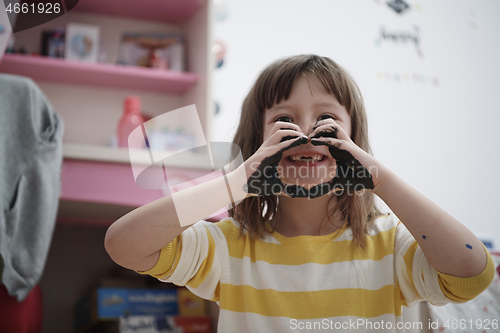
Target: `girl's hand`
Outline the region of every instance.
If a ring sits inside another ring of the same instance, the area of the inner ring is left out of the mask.
[[[272,195],[270,194],[292,196],[288,190],[295,185],[286,185],[280,180],[277,168],[284,151],[294,147],[308,142],[308,137],[303,133],[298,125],[292,123],[277,121],[273,126],[268,137],[254,154],[243,163],[247,177],[247,184],[245,184],[244,190],[249,196]]]
[[[311,143],[316,146],[325,144],[328,148],[331,156],[335,159],[337,164],[336,175],[333,179],[326,183],[321,184],[316,186],[333,186],[339,190],[356,191],[367,189],[373,190],[379,183],[379,164],[374,158],[356,145],[350,138],[341,126],[339,126],[333,119],[329,118],[318,121],[313,127],[309,136]]]

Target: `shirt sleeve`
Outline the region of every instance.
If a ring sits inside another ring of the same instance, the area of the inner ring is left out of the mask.
[[[427,301],[434,305],[444,305],[448,303],[459,303],[466,302],[474,298],[487,288],[492,281],[494,276],[494,267],[493,260],[489,252],[485,249],[487,256],[487,264],[483,272],[476,276],[468,278],[463,278],[449,275],[436,271],[429,263],[419,245],[403,223],[399,222],[396,229],[395,240],[395,268],[397,280],[401,293],[403,301],[403,305],[412,306],[417,304],[422,301]]]
[[[205,299],[216,301],[219,299],[219,286],[222,275],[227,273],[227,267],[229,263],[229,257],[227,241],[225,235],[217,225],[219,223],[212,223],[204,221],[199,221],[179,235],[179,236],[161,250],[160,257],[156,265],[148,271],[137,272],[141,274],[148,274],[163,282],[170,282],[180,286],[185,286],[196,295]]]

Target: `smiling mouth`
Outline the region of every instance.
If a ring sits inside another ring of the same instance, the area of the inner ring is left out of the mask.
[[[307,162],[314,163],[323,161],[325,159],[325,155],[317,154],[313,156],[305,156],[295,155],[287,156],[286,159],[291,162]]]

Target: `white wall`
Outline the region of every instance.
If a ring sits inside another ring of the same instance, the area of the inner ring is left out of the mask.
[[[500,173],[496,171],[500,164],[500,101],[499,97],[500,79],[500,0],[405,0],[412,8],[401,16],[387,6],[384,0],[224,0],[221,5],[215,5],[215,14],[227,11],[227,20],[215,21],[214,38],[226,42],[227,50],[224,66],[214,71],[214,99],[221,105],[221,111],[213,118],[212,141],[232,141],[237,125],[242,101],[260,70],[278,57],[303,53],[315,53],[331,57],[350,72],[360,86],[366,102],[372,147],[377,158],[407,182],[442,207],[474,232],[491,234],[500,247],[500,225],[496,207],[500,200]],[[380,40],[380,29],[385,26],[386,31],[401,31],[414,33],[418,26],[419,49],[412,43],[396,44]]]

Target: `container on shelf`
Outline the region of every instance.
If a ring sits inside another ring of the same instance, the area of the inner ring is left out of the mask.
[[[142,148],[146,147],[144,136],[142,134],[142,128],[139,128],[144,124],[144,119],[140,111],[141,109],[141,102],[139,96],[128,96],[124,102],[124,112],[118,123],[117,131],[118,145],[119,147]]]

